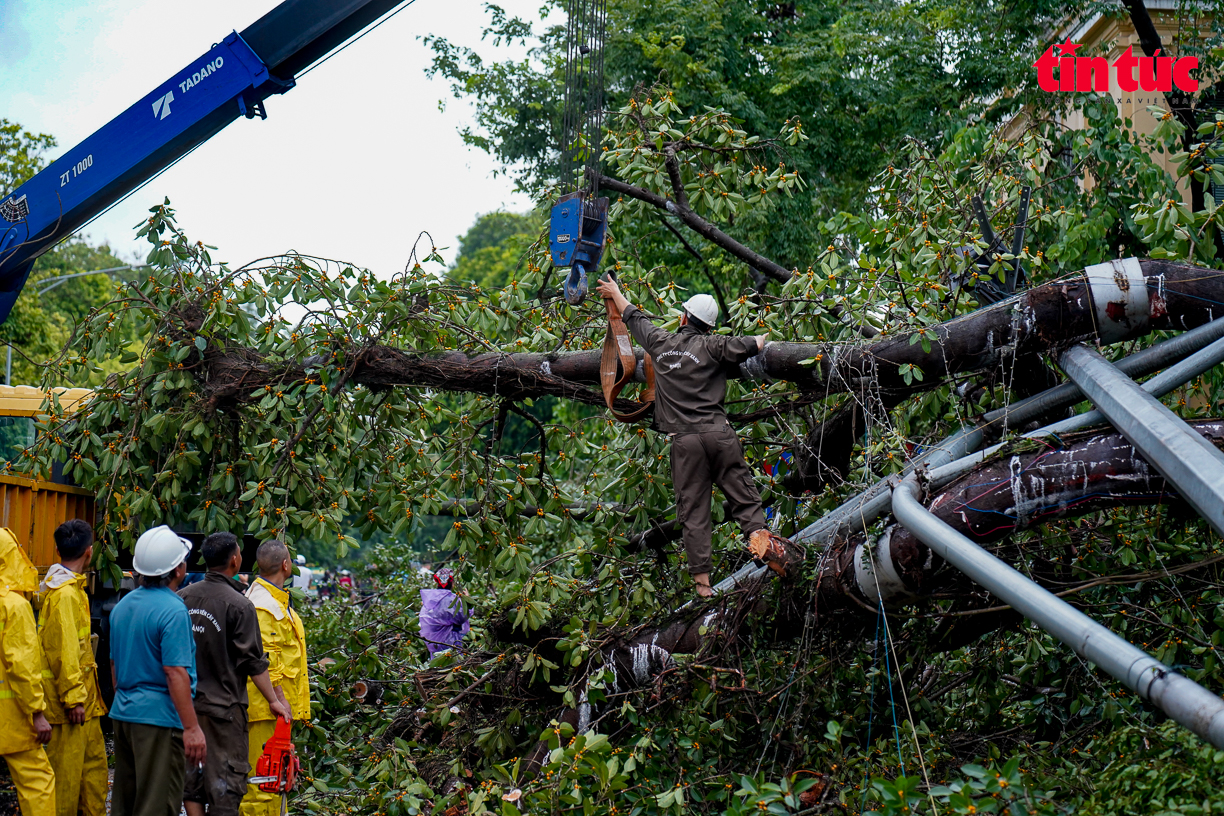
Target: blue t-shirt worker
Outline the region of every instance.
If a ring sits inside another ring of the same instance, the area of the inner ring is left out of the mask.
[[[195,645],[186,605],[175,592],[186,573],[186,560],[192,545],[164,525],[143,532],[136,544],[132,566],[140,577],[140,587],[122,598],[111,614],[111,659],[115,695],[110,714],[115,729],[112,816],[178,816],[182,805],[186,764],[203,764],[206,753],[205,737],[197,721],[192,700],[196,684]]]

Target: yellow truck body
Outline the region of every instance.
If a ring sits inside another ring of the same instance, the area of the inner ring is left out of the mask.
[[[92,492],[69,484],[0,474],[0,526],[9,528],[42,574],[58,560],[53,535],[54,531],[63,521],[80,517],[93,525],[95,521],[95,498]],[[23,449],[34,441],[35,418],[40,412],[46,393],[42,389],[26,386],[0,386],[0,461],[15,461]],[[61,405],[70,409],[93,393],[90,389],[57,389]]]

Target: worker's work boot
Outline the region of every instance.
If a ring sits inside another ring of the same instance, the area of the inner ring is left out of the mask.
[[[788,567],[793,560],[791,554],[794,545],[789,540],[762,528],[750,533],[747,549],[756,562],[767,565],[780,576],[786,576]]]

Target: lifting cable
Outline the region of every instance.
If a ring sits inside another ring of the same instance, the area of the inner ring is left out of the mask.
[[[550,223],[550,251],[554,266],[568,268],[563,285],[564,299],[572,306],[582,305],[588,292],[588,278],[596,276],[607,238],[608,198],[599,196],[600,156],[603,132],[605,36],[607,15],[606,0],[567,0],[565,97],[562,115],[559,178],[561,195],[552,209]],[[655,373],[650,355],[644,355],[643,375],[646,385],[639,403],[625,412],[618,411],[615,403],[621,392],[634,378],[638,366],[628,331],[612,300],[604,299],[608,324],[600,359],[600,382],[605,402],[615,418],[628,424],[644,417],[653,405]]]
[[[566,35],[565,98],[562,123],[562,146],[560,180],[563,193],[579,192],[583,187],[584,177],[591,179],[590,198],[598,195],[599,162],[598,153],[602,137],[606,0],[568,0],[567,7],[568,18]]]
[[[905,775],[905,767],[902,752],[902,745],[892,686],[891,666],[889,662],[888,631],[885,627],[885,643],[881,648],[881,628],[886,626],[884,605],[880,599],[877,610],[877,624],[873,646],[873,670],[865,672],[871,676],[868,710],[868,724],[863,781],[861,785],[861,802],[860,809],[865,810],[867,798],[871,785],[870,766],[873,747],[872,738],[875,709],[876,679],[880,674],[880,652],[883,647],[884,653],[884,666],[883,677],[889,688],[889,700],[893,723],[893,730],[897,753],[899,775]]]
[[[893,665],[901,691],[919,768],[926,786],[926,791],[932,807],[932,814],[938,814],[924,756],[918,738],[915,719],[909,701],[895,647],[895,639],[892,637],[882,598],[880,602],[880,612],[883,619],[887,649],[891,650]],[[893,702],[894,724],[896,720],[895,702]]]

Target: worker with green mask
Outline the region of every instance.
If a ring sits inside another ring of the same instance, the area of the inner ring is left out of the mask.
[[[762,352],[766,335],[735,337],[712,334],[719,312],[717,302],[708,294],[696,294],[685,303],[679,329],[673,333],[656,327],[642,311],[628,302],[614,280],[605,277],[596,287],[601,296],[612,301],[630,333],[653,359],[656,393],[653,425],[656,429],[669,435],[672,441],[671,468],[679,520],[689,568],[699,596],[711,596],[711,494],[715,483],[724,493],[734,518],[749,543],[760,530],[768,534],[760,496],[734,430],[729,425],[723,403],[726,395],[726,370]]]

